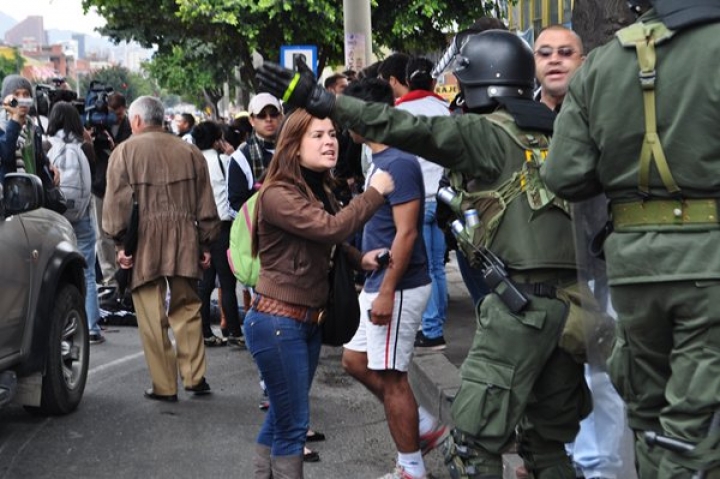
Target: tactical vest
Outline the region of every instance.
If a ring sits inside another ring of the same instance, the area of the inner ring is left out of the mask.
[[[567,213],[569,209],[568,204],[554,195],[546,186],[540,175],[539,170],[547,155],[549,144],[549,137],[541,133],[520,129],[511,114],[503,109],[483,116],[492,123],[503,129],[525,153],[525,161],[520,169],[513,172],[509,178],[493,190],[469,191],[461,172],[451,171],[449,175],[450,183],[457,195],[450,206],[461,219],[468,210],[475,209],[480,220],[478,226],[466,225],[465,235],[473,244],[489,248],[501,223],[509,205],[518,198],[523,196],[536,216],[550,207],[559,207]],[[473,258],[473,253],[464,251],[462,242],[458,242],[468,258]]]

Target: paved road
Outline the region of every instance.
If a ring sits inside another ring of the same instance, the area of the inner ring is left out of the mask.
[[[260,395],[257,373],[248,352],[234,348],[208,349],[208,380],[213,388],[213,395],[206,398],[193,398],[181,391],[178,404],[163,404],[143,399],[142,392],[149,382],[136,328],[116,327],[106,331],[108,342],[91,348],[91,371],[84,399],[78,411],[66,417],[52,418],[33,417],[16,405],[0,411],[0,479],[67,478],[250,478],[254,439],[265,414],[257,408]],[[395,455],[382,410],[373,397],[344,373],[340,365],[341,348],[324,348],[320,365],[311,394],[312,426],[325,433],[329,440],[314,445],[321,455],[321,462],[305,465],[305,477],[309,479],[350,478],[377,478],[393,468]],[[438,452],[428,455],[427,465],[436,479],[449,478]]]

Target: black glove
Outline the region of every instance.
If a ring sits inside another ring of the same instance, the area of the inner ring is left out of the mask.
[[[293,71],[271,62],[265,62],[258,71],[256,77],[258,81],[260,90],[268,92],[292,106],[306,109],[312,115],[319,118],[326,118],[332,113],[335,103],[335,95],[318,85],[312,72],[302,60],[296,59],[297,71]]]

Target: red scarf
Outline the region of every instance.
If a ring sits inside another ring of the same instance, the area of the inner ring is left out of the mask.
[[[412,101],[432,96],[444,102],[446,100],[433,92],[425,90],[415,90],[409,92],[396,100],[394,105],[396,106],[404,102]]]

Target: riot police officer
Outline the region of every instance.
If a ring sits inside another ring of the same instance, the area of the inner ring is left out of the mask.
[[[576,269],[570,217],[564,203],[551,196],[536,173],[545,155],[555,113],[532,99],[535,74],[533,52],[518,36],[505,31],[491,30],[470,36],[460,48],[454,72],[461,88],[461,102],[467,114],[449,117],[414,116],[400,110],[347,97],[327,94],[305,68],[295,72],[268,63],[258,73],[262,88],[320,117],[329,116],[366,138],[416,154],[451,169],[457,201],[452,201],[460,215],[467,209],[476,209],[479,219],[455,224],[455,230],[467,255],[497,281],[496,289],[479,305],[477,331],[472,348],[461,369],[462,382],[451,409],[456,427],[443,447],[452,478],[502,478],[502,453],[514,442],[516,425],[520,432],[519,451],[528,470],[540,479],[574,479],[575,475],[563,446],[575,437],[580,419],[590,412],[589,395],[583,377],[582,354],[566,329],[570,298],[576,298]],[[494,252],[503,262],[495,261],[488,251]]]
[[[603,191],[609,198],[613,231],[604,244],[612,302],[618,314],[617,337],[609,363],[611,379],[627,404],[629,426],[636,432],[636,459],[640,478],[678,479],[691,477],[696,470],[711,470],[720,457],[717,447],[720,436],[712,420],[720,404],[720,230],[718,203],[720,196],[720,138],[715,131],[720,121],[720,78],[716,68],[720,47],[720,0],[634,0],[629,5],[642,16],[638,22],[618,32],[615,40],[591,53],[571,83],[556,125],[552,147],[543,172],[548,186],[561,197],[578,202]],[[700,443],[691,454],[681,448],[650,448],[642,433],[660,434],[693,446]]]

